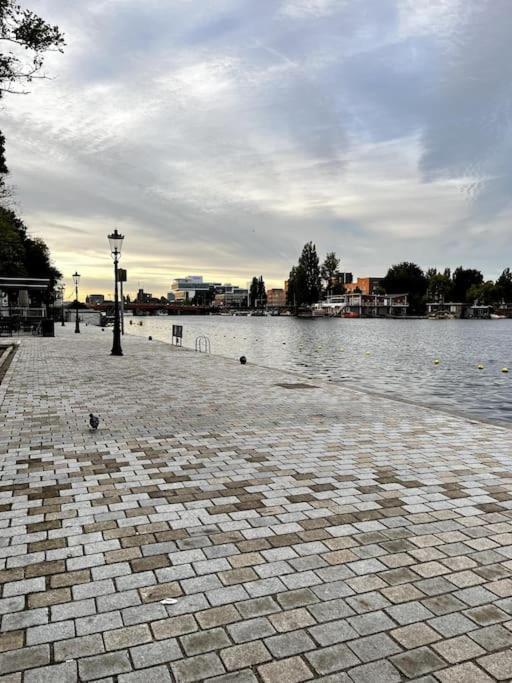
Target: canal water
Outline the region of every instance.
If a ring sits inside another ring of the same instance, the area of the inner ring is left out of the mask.
[[[159,316],[126,318],[126,332],[170,342],[172,323],[183,325],[183,346],[193,349],[198,335],[208,335],[212,354],[238,359],[242,354],[252,363],[300,372],[312,379],[319,378],[381,394],[467,415],[512,423],[512,319],[491,321],[440,320],[334,319],[299,319],[290,317],[184,316]],[[503,367],[509,368],[509,375],[501,372]]]

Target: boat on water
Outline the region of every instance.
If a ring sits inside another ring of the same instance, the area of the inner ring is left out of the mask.
[[[491,313],[490,315],[490,319],[495,320],[507,319],[507,316],[498,314]]]

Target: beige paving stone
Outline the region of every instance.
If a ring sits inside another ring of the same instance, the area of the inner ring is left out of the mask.
[[[291,657],[260,666],[258,671],[264,683],[283,683],[284,680],[288,683],[300,683],[314,678],[314,675],[302,658],[298,657]]]

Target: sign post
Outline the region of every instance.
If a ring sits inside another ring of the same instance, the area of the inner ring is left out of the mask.
[[[173,324],[172,327],[172,344],[178,346],[182,346],[183,330],[183,326],[181,325],[177,325]]]
[[[127,280],[127,273],[126,269],[122,269],[118,268],[118,281],[120,285],[120,295],[121,327],[121,332],[124,336],[124,304],[123,285]]]

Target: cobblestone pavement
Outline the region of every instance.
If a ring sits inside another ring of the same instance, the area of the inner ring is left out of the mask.
[[[474,683],[512,680],[512,431],[358,393],[331,384],[306,382],[293,375],[197,354],[139,338],[124,338],[125,357],[110,358],[111,333],[88,327],[75,336],[70,324],[53,339],[23,339],[0,387],[0,676],[2,681],[180,681],[291,683],[310,680],[363,683],[415,680],[424,683]],[[101,417],[100,429],[92,433],[87,423],[90,410]]]

